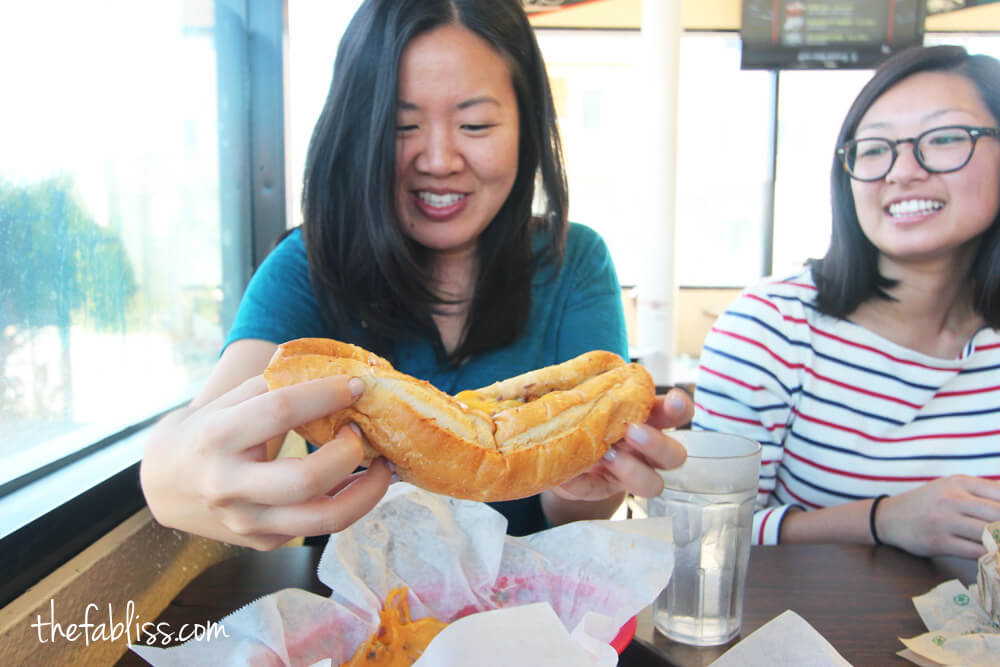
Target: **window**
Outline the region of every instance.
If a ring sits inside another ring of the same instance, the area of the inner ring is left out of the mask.
[[[282,0],[249,3],[182,0],[159,2],[44,0],[5,5],[0,27],[5,102],[0,119],[0,424],[0,570],[14,574],[0,585],[0,606],[143,504],[136,477],[144,439],[141,429],[167,410],[188,401],[210,372],[252,267],[285,224],[284,171],[280,147],[284,142],[281,75]]]
[[[842,70],[838,71],[780,71],[777,106],[778,124],[776,173],[774,199],[773,275],[788,275],[800,271],[806,259],[823,257],[829,243],[831,230],[830,173],[839,128],[853,99],[872,75],[871,70]]]
[[[682,287],[745,287],[767,274],[785,274],[800,270],[807,259],[824,255],[829,242],[831,219],[829,178],[837,132],[851,102],[872,75],[872,70],[740,71],[740,40],[737,34],[688,32],[682,35],[678,100],[678,139],[675,243],[676,283]],[[642,214],[642,192],[629,166],[642,163],[636,156],[642,145],[641,124],[635,122],[640,70],[639,31],[536,30],[549,69],[566,155],[571,198],[570,217],[596,228],[609,244],[623,284],[636,284],[644,258],[632,225],[620,224]],[[1000,41],[994,35],[926,34],[926,44],[950,43],[964,45],[970,52],[1000,56]]]
[[[536,30],[536,37],[544,57],[553,93],[563,150],[570,197],[569,218],[597,230],[608,245],[614,258],[620,281],[624,284],[636,284],[641,266],[637,257],[642,247],[635,243],[635,232],[643,215],[642,191],[646,185],[634,173],[635,156],[641,141],[640,127],[634,121],[637,109],[636,92],[641,84],[638,69],[640,42],[636,31]]]
[[[63,0],[9,6],[0,27],[0,59],[19,65],[4,68],[6,102],[0,130],[0,322],[0,364],[4,380],[0,397],[0,485],[179,403],[202,381],[218,353],[224,326],[221,316],[223,231],[220,227],[216,64],[211,1],[140,4],[129,2],[85,3]]]
[[[679,286],[716,287],[742,286],[756,280],[764,270],[767,235],[770,230],[769,210],[771,196],[774,74],[764,71],[740,71],[741,50],[739,36],[716,33],[689,33],[682,36],[679,85],[676,226],[676,281]]]
[[[305,161],[312,132],[326,99],[333,71],[333,66],[340,38],[362,0],[288,0],[288,114],[288,188],[290,205],[289,226],[301,225],[301,200]]]
[[[675,242],[685,252],[675,254],[677,284],[685,286],[728,286],[745,284],[760,276],[764,250],[763,240],[770,193],[771,164],[770,160],[773,76],[766,72],[740,72],[740,40],[734,35],[686,33],[681,42],[678,102],[678,139]],[[636,176],[643,146],[642,123],[636,123],[641,88],[641,35],[638,31],[536,30],[556,99],[568,173],[571,219],[595,228],[609,244],[622,284],[636,284],[642,275],[643,249],[635,230],[642,227],[644,182]]]
[[[969,53],[988,55],[1000,59],[1000,40],[995,33],[926,33],[924,43],[926,45],[952,44],[965,47]]]

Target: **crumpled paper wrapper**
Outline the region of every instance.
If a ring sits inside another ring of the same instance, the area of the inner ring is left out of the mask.
[[[978,560],[977,592],[980,603],[985,611],[994,623],[1000,623],[1000,521],[987,525],[984,529],[982,540],[988,553]]]
[[[1000,662],[1000,573],[998,556],[1000,549],[1000,522],[986,525],[981,539],[988,552],[978,560],[977,584],[968,590],[957,579],[944,582],[924,595],[914,598],[914,603],[929,632],[914,638],[901,640],[907,647],[899,655],[919,665],[934,667],[941,665],[961,665],[965,667],[996,667]]]
[[[412,619],[429,615],[450,622],[415,664],[419,667],[454,665],[614,666],[619,656],[609,644],[623,624],[649,604],[667,584],[674,564],[668,519],[576,522],[522,538],[506,536],[506,519],[488,505],[431,494],[404,483],[396,483],[372,511],[348,529],[332,536],[321,558],[317,577],[333,590],[330,599],[298,589],[286,589],[260,599],[219,621],[229,636],[168,648],[132,646],[132,650],[157,667],[191,664],[285,666],[339,665],[350,659],[357,647],[377,629],[381,605],[392,588],[407,586]]]

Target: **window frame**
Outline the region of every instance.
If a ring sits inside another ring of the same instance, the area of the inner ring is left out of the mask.
[[[219,105],[219,169],[220,225],[232,232],[236,253],[224,253],[222,323],[228,329],[250,276],[285,229],[287,217],[285,169],[285,102],[287,19],[287,0],[215,0],[215,30],[219,99],[228,101]],[[9,574],[0,584],[0,607],[4,606],[146,505],[139,482],[139,464],[150,429],[168,410],[144,418],[75,451],[67,452],[0,485],[0,515],[6,519],[0,537],[0,570]],[[190,395],[175,407],[188,403]]]

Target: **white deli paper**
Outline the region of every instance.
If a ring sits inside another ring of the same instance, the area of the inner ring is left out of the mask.
[[[618,655],[609,644],[623,624],[649,604],[667,584],[674,564],[668,519],[576,522],[519,539],[505,535],[506,519],[488,505],[431,494],[404,483],[396,483],[372,511],[349,528],[331,537],[319,563],[318,578],[334,591],[329,598],[290,588],[267,596],[218,621],[228,636],[167,649],[133,645],[132,650],[157,667],[197,664],[282,666],[341,665],[378,627],[381,606],[390,590],[406,585],[413,620],[429,615],[451,623],[429,645],[416,666],[507,665],[616,665]]]
[[[712,663],[709,667],[772,667],[776,665],[809,665],[813,667],[851,667],[850,663],[843,658],[830,643],[803,618],[792,610],[786,610],[739,642]]]

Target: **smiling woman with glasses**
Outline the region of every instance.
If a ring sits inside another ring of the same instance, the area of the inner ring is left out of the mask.
[[[983,526],[1000,518],[1000,238],[1000,61],[944,45],[901,52],[884,63],[854,101],[842,125],[832,166],[833,232],[828,252],[796,275],[772,278],[746,291],[718,320],[704,343],[696,392],[695,427],[741,434],[761,442],[763,453],[754,535],[757,542],[845,542],[889,544],[918,555],[981,556]]]

